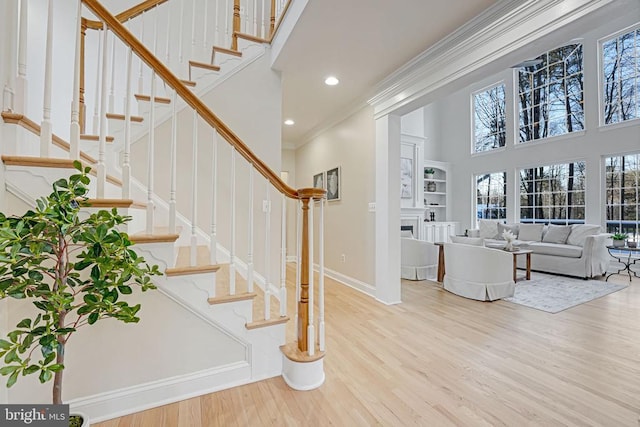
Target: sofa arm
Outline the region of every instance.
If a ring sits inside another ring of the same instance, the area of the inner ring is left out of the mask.
[[[583,249],[583,257],[587,263],[586,267],[590,277],[601,275],[606,273],[610,260],[610,256],[606,247],[611,238],[611,234],[605,233],[601,233],[601,234],[588,236],[586,237]]]

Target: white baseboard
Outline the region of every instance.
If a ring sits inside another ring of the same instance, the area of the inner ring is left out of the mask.
[[[233,387],[251,382],[251,366],[246,362],[238,362],[229,365],[180,376],[138,385],[118,390],[69,401],[72,411],[76,410],[87,414],[93,423],[123,416],[179,401]]]
[[[338,272],[325,267],[325,275],[341,283],[365,294],[374,298],[376,298],[376,290],[374,286]],[[314,264],[314,270],[318,272],[318,266]]]

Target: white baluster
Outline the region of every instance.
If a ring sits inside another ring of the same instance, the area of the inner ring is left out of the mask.
[[[230,226],[231,230],[230,251],[229,255],[230,259],[229,273],[230,275],[229,279],[230,295],[235,295],[236,282],[235,271],[236,273],[235,256],[235,241],[236,237],[235,232],[236,208],[236,191],[235,166],[236,150],[232,146],[231,157],[231,178],[230,182],[231,204],[231,209]]]
[[[133,59],[132,50],[130,47],[127,52],[126,73],[126,86],[125,103],[124,146],[123,156],[122,175],[123,182],[122,191],[122,199],[129,199],[131,196],[131,175],[130,156],[131,134],[131,114],[132,82],[132,65]]]
[[[191,31],[191,56],[193,60],[197,55],[196,48],[196,24],[197,4],[197,0],[192,0],[191,5],[192,3],[192,8]]]
[[[177,213],[176,208],[176,198],[177,176],[177,96],[177,92],[174,90],[172,98],[172,127],[171,136],[170,159],[170,183],[169,206],[169,233],[174,234],[177,232],[176,223],[176,217]]]
[[[270,16],[267,12],[267,7],[266,0],[262,0],[261,12],[261,19],[260,36],[265,39],[269,36],[268,32],[268,28],[270,28]]]
[[[144,63],[140,57],[139,63],[138,86],[138,93],[144,93],[144,77],[143,73],[144,69],[143,70]],[[140,33],[140,40],[144,45],[144,23],[145,13],[143,12],[140,17],[140,23],[141,21],[140,28],[141,26]]]
[[[105,160],[107,123],[106,119],[107,97],[107,83],[108,61],[107,53],[108,33],[107,28],[105,23],[103,23],[104,29],[103,33],[102,66],[100,79],[101,83],[100,100],[99,125],[99,139],[98,162],[96,169],[97,175],[97,198],[105,198],[106,174],[106,167]]]
[[[150,100],[149,123],[148,152],[147,188],[146,231],[147,234],[153,234],[155,205],[153,199],[155,179],[154,177],[155,171],[155,107],[156,85],[155,71],[151,71],[151,89]]]
[[[208,19],[208,5],[209,1],[205,0],[204,2],[203,23],[203,49],[205,52],[208,46],[207,39]]]
[[[49,155],[52,138],[51,107],[52,87],[52,66],[53,20],[53,0],[48,0],[47,17],[47,32],[45,60],[44,102],[43,107],[43,119],[41,125],[41,134],[40,157],[48,157]]]
[[[258,8],[258,2],[257,0],[253,0],[253,14],[252,12],[253,17],[252,22],[253,20],[253,35],[259,36],[258,29],[258,11],[257,6]]]
[[[270,188],[270,183],[267,182],[266,206],[265,219],[265,260],[264,303],[264,319],[266,320],[270,319],[270,308],[271,286],[271,267],[270,263],[271,241],[271,211]]]
[[[102,53],[103,49],[103,32],[106,31],[104,28],[97,30],[98,46],[98,51],[96,69],[96,82],[94,94],[94,112],[92,120],[92,134],[98,134],[99,130],[100,120],[99,116],[100,112],[100,103],[101,73],[103,57]]]
[[[212,162],[212,182],[211,186],[212,190],[211,220],[210,243],[210,263],[213,265],[217,264],[217,177],[218,143],[218,134],[216,128],[213,131],[213,146],[212,151],[213,155]]]
[[[248,242],[247,267],[247,292],[253,292],[254,282],[254,264],[253,260],[254,252],[254,168],[253,164],[250,164],[249,179],[249,200],[248,205],[249,213],[248,236],[249,241]]]
[[[224,33],[225,37],[225,46],[227,46],[231,44],[231,34],[230,27],[232,24],[232,17],[229,13],[229,4],[230,4],[232,0],[225,0],[225,11],[224,15],[225,31]]]
[[[167,4],[166,10],[167,14],[166,29],[165,28],[166,33],[165,38],[166,36],[165,43],[165,60],[168,67],[170,63],[170,45],[172,24],[171,4],[174,3]]]
[[[180,0],[180,6],[179,29],[179,62],[183,64],[183,46],[184,16],[184,6],[185,0]]]
[[[309,248],[308,255],[309,269],[308,308],[307,344],[307,353],[311,356],[315,354],[315,343],[314,310],[314,233],[313,208],[314,200],[312,197],[309,202],[308,218],[308,233],[309,237],[308,240]]]
[[[115,34],[112,35],[111,56],[111,65],[110,86],[108,102],[108,111],[114,114],[115,110],[114,108],[115,106],[115,52],[116,38]]]
[[[286,196],[282,193],[281,214],[281,278],[279,299],[280,303],[280,316],[286,316],[287,312],[287,301],[286,278],[286,235],[287,237],[286,228]]]
[[[319,238],[319,270],[318,293],[319,315],[318,322],[319,325],[318,336],[319,351],[325,351],[325,334],[324,303],[324,276],[325,272],[324,257],[324,206],[325,200],[324,198],[320,200],[319,225],[318,240]]]
[[[219,0],[215,0],[215,14],[214,12],[215,20],[215,28],[214,41],[214,45],[219,46],[220,44],[220,35],[219,18],[221,14],[219,10]]]
[[[70,148],[69,155],[70,159],[79,159],[80,127],[80,68],[81,26],[82,1],[78,1],[76,17],[76,39],[74,61],[73,95],[72,100],[70,135]]]
[[[7,45],[8,43],[9,51],[4,54],[9,58],[3,58],[6,62],[7,66],[6,67],[9,71],[3,93],[3,111],[9,111],[13,112],[15,107],[15,92],[17,64],[18,34],[18,7],[19,5],[17,0],[11,0],[8,4],[6,11],[8,16],[10,17],[10,27],[8,30],[8,40],[4,41]]]
[[[191,230],[190,253],[190,265],[195,266],[197,262],[197,233],[196,225],[197,217],[197,166],[198,144],[198,115],[196,110],[194,110],[193,127],[192,154],[192,178],[191,185],[192,189],[191,208]]]
[[[20,0],[20,14],[18,54],[18,74],[15,85],[14,92],[14,108],[17,113],[26,113],[27,101],[27,65],[26,61],[27,57],[27,42],[28,12],[28,0]]]

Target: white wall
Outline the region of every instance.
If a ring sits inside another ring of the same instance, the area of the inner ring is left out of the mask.
[[[287,213],[287,225],[286,229],[287,237],[287,257],[293,257],[297,256],[296,227],[296,222],[298,206],[298,202],[293,200],[288,200],[286,205]],[[296,181],[296,161],[295,159],[296,153],[294,149],[282,149],[282,171],[288,173],[288,185],[295,187]]]
[[[368,203],[375,200],[374,166],[375,146],[375,127],[372,108],[366,107],[319,135],[296,151],[296,188],[312,187],[312,175],[341,165],[341,201],[327,202],[325,212],[325,265],[329,269],[371,286],[374,282],[374,214],[368,212]],[[340,261],[343,254],[345,261]]]
[[[569,135],[523,144],[515,144],[515,130],[512,124],[516,110],[513,105],[514,72],[509,69],[487,78],[453,94],[441,101],[428,106],[440,112],[440,121],[435,118],[428,120],[424,127],[438,128],[442,139],[440,145],[443,160],[452,163],[453,205],[453,220],[460,221],[462,230],[471,227],[475,213],[473,179],[474,175],[486,172],[506,171],[508,182],[507,203],[509,207],[507,221],[516,221],[515,199],[518,193],[516,177],[520,168],[574,161],[585,161],[587,166],[586,223],[604,224],[604,195],[602,191],[604,179],[601,175],[601,162],[603,157],[608,155],[640,151],[640,119],[624,124],[599,128],[597,40],[635,23],[640,19],[640,6],[629,11],[628,15],[604,23],[598,28],[583,34],[574,34],[582,39],[584,51],[585,114],[586,130]],[[506,148],[490,153],[471,155],[471,93],[499,81],[504,81],[507,93],[507,117],[508,127]],[[540,52],[557,47],[540,42]]]

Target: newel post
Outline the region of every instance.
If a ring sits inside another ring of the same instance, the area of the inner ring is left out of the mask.
[[[234,0],[233,13],[232,45],[231,48],[233,50],[237,50],[237,46],[238,42],[237,33],[240,32],[241,25],[240,14],[240,0]]]
[[[302,240],[301,247],[300,272],[300,297],[298,303],[297,334],[298,349],[303,352],[308,351],[308,346],[307,331],[309,323],[309,275],[310,271],[309,264],[309,207],[310,197],[301,197],[302,205],[302,231],[301,236]]]

